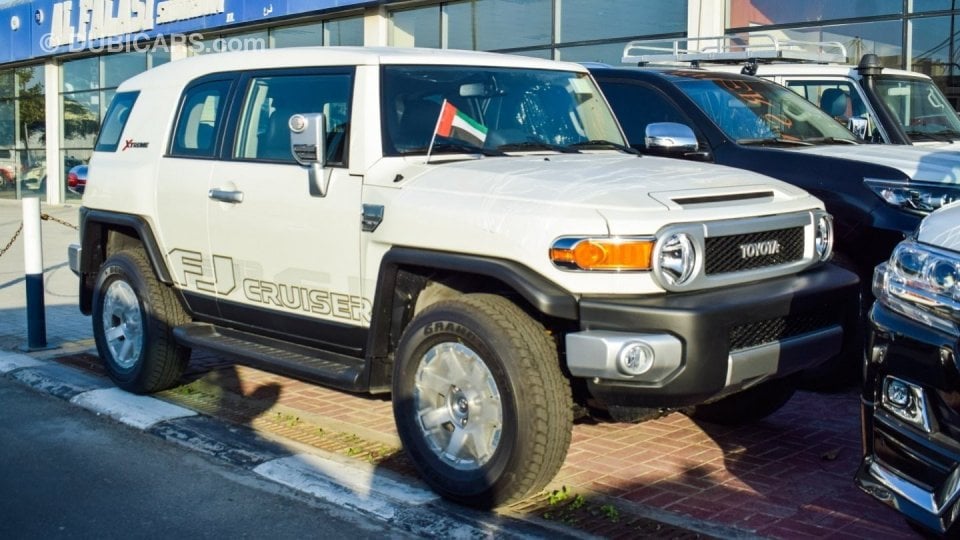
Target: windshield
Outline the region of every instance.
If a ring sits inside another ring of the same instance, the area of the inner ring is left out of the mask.
[[[885,77],[881,76],[875,80],[874,87],[882,100],[898,120],[910,138],[915,141],[934,140],[939,137],[950,139],[960,138],[960,120],[952,107],[932,80],[924,79]]]
[[[383,71],[384,152],[386,156],[424,154],[433,141],[432,153],[475,153],[495,154],[502,151],[576,151],[591,148],[586,143],[610,142],[616,145],[625,144],[620,130],[609,108],[590,77],[583,73],[547,70],[449,66],[386,66]]]
[[[809,144],[853,143],[857,140],[853,134],[824,112],[793,91],[771,82],[760,80],[709,78],[683,80],[676,85],[700,107],[728,137],[742,144],[757,144],[761,143],[802,145]]]

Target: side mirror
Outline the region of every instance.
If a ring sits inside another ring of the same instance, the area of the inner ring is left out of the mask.
[[[645,149],[653,154],[673,156],[682,156],[687,153],[697,152],[698,144],[695,134],[689,126],[680,123],[663,122],[648,124],[645,130]]]
[[[310,194],[314,196],[325,197],[329,186],[330,177],[329,172],[323,170],[325,164],[326,148],[325,136],[326,132],[326,122],[324,114],[320,113],[294,114],[289,118],[288,125],[290,131],[291,151],[293,156],[298,163],[309,168]]]
[[[325,163],[325,142],[326,124],[324,115],[320,113],[314,114],[295,114],[290,117],[288,123],[290,131],[291,151],[296,161],[302,165],[309,166],[315,163],[322,167]]]

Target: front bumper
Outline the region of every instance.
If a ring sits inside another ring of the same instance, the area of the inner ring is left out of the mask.
[[[871,331],[864,368],[864,381],[861,411],[862,419],[863,459],[855,477],[855,482],[863,491],[900,512],[907,518],[937,533],[952,535],[960,532],[960,526],[955,526],[960,512],[960,369],[957,364],[958,335],[936,330],[899,314],[877,302],[871,312]],[[909,407],[898,407],[885,398],[884,384],[894,380],[900,381],[912,390]]]
[[[580,303],[581,331],[567,335],[566,363],[573,376],[585,378],[592,397],[609,406],[673,408],[699,404],[769,379],[785,376],[816,365],[841,353],[843,347],[854,346],[851,337],[854,333],[844,331],[856,324],[859,307],[859,289],[856,275],[833,265],[827,264],[804,273],[743,285],[685,294],[667,294],[655,298],[583,297]],[[652,337],[661,341],[649,344],[656,359],[651,370],[639,376],[630,376],[617,369],[617,354],[623,345],[634,342],[648,343]]]
[[[68,247],[68,262],[70,270],[76,275],[80,277],[80,260],[82,249],[80,244],[76,243],[71,243]]]

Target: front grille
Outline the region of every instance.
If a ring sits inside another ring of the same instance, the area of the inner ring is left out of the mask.
[[[740,325],[731,328],[728,337],[729,350],[732,352],[779,341],[788,338],[813,332],[838,323],[837,316],[825,313],[810,313],[793,315]]]
[[[705,238],[705,274],[710,275],[742,271],[784,264],[802,259],[804,251],[804,231],[802,226],[784,229],[726,236]],[[776,249],[772,249],[773,242],[776,242]]]

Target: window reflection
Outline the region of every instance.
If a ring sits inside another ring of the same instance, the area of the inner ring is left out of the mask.
[[[440,48],[440,10],[438,6],[429,6],[429,7],[400,11],[390,12],[390,45],[398,47],[417,47]]]
[[[506,0],[474,0],[466,2],[445,4],[443,10],[448,26],[446,47],[458,49],[487,50],[526,47],[551,44],[552,0],[529,0],[522,2]]]
[[[903,0],[848,0],[844,1],[830,0],[728,0],[728,28],[737,28],[840,19],[885,15],[902,14]]]
[[[600,2],[593,0],[563,0],[560,16],[560,35],[557,41],[568,42],[659,34],[675,32],[683,32],[687,30],[687,0],[607,0]]]

